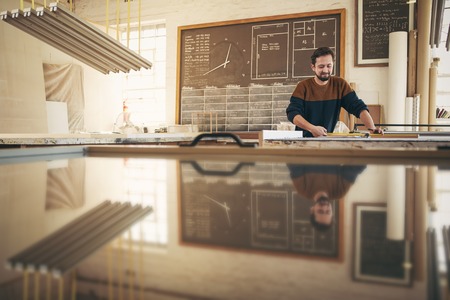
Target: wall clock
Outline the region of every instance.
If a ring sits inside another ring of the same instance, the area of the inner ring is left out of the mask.
[[[249,63],[245,61],[244,53],[246,52],[246,49],[241,49],[238,42],[231,41],[227,39],[222,40],[213,45],[209,55],[209,69],[201,75],[208,77],[208,82],[212,85],[220,86],[230,84],[239,84],[242,78],[246,76],[244,70],[244,66]]]

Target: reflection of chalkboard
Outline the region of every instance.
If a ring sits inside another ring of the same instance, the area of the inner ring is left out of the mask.
[[[413,5],[409,5],[405,0],[357,0],[357,22],[356,26],[357,30],[357,65],[372,64],[387,64],[389,53],[389,33],[397,31],[409,31],[412,27],[412,23]]]
[[[286,165],[279,163],[266,163],[242,167],[238,173],[232,176],[214,175],[204,175],[197,172],[192,163],[182,161],[181,166],[180,220],[181,228],[181,241],[185,244],[218,247],[225,247],[230,249],[260,251],[268,253],[285,254],[292,254],[311,257],[317,257],[340,261],[342,252],[340,248],[340,228],[342,206],[340,200],[332,203],[335,219],[329,231],[316,231],[310,223],[309,213],[312,200],[300,196],[295,190]],[[204,169],[225,170],[234,169],[236,162],[229,162],[202,161],[196,163]]]
[[[178,124],[193,124],[198,114],[214,112],[214,122],[204,122],[217,124],[218,131],[254,131],[272,128],[281,121],[286,121],[285,110],[289,97],[298,81],[311,76],[310,57],[315,48],[322,46],[329,46],[336,52],[335,75],[343,76],[344,38],[345,9],[328,11],[223,22],[179,27],[179,39],[177,112]]]

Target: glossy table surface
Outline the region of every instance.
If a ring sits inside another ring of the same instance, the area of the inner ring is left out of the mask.
[[[450,223],[450,151],[446,149],[336,149],[242,148],[222,146],[181,147],[121,146],[90,146],[86,147],[55,147],[0,150],[0,291],[0,299],[307,299],[446,299],[448,292],[448,275],[444,234]],[[315,226],[311,221],[311,207],[321,208],[315,213],[332,222],[327,226]],[[139,216],[108,210],[111,205],[145,211]],[[313,205],[320,194],[322,207]]]

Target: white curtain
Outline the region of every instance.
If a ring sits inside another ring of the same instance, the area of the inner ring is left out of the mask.
[[[56,64],[43,64],[46,97],[47,101],[55,101],[67,103],[68,118],[69,126],[69,131],[73,133],[77,132],[84,131],[84,110],[85,104],[84,100],[83,77],[83,70],[81,66],[72,64],[66,64],[62,65]]]
[[[47,188],[45,209],[47,210],[65,208],[78,208],[83,206],[85,202],[85,161],[81,159],[69,159],[67,167],[62,168],[50,169],[47,172]]]

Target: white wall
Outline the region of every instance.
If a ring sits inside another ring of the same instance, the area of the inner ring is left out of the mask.
[[[0,23],[0,108],[0,133],[43,133],[47,132],[47,118],[45,102],[45,95],[42,64],[41,59],[41,43],[35,39],[30,37],[21,31],[2,21]],[[12,0],[4,0],[0,2],[0,12],[11,7],[7,5],[13,3]]]
[[[325,1],[306,0],[302,1],[288,1],[250,0],[242,1],[232,0],[198,1],[156,0],[153,1],[142,1],[141,16],[142,22],[162,19],[166,21],[167,31],[167,99],[166,116],[168,125],[175,122],[176,101],[177,35],[178,26],[238,19],[328,10],[346,8],[345,53],[345,77],[348,81],[356,83],[356,89],[367,104],[385,104],[382,99],[386,99],[387,91],[387,67],[354,67],[355,23],[355,0]],[[20,34],[18,30],[0,21],[0,50],[3,54],[5,46],[13,44],[13,48],[9,50],[7,60],[2,54],[0,59],[0,105],[5,108],[5,89],[9,90],[8,95],[14,98],[21,95],[18,91],[9,89],[25,80],[29,83],[28,77],[32,77],[36,84],[27,89],[29,94],[21,96],[25,104],[33,106],[36,113],[42,110],[45,114],[45,106],[38,109],[33,101],[37,93],[41,103],[43,99],[43,76],[38,68],[43,63],[80,63],[49,46],[43,44],[25,34]],[[87,131],[110,131],[116,118],[122,108],[122,95],[119,90],[120,86],[117,75],[104,75],[86,66],[85,71],[85,98],[86,104],[85,125]],[[75,13],[85,19],[100,25],[105,25],[105,1],[76,0],[75,5]],[[0,1],[0,11],[18,7],[18,1],[14,0]],[[120,1],[120,22],[127,23],[127,3]],[[130,2],[130,22],[136,22],[138,1]],[[12,70],[14,61],[28,62],[26,67],[15,69],[13,73],[5,72],[5,63]],[[115,23],[116,8],[115,1],[110,1],[110,25]],[[19,132],[24,130],[0,126],[0,132]],[[32,55],[24,50],[30,49],[30,45],[36,48]],[[19,117],[14,110],[10,112],[11,118]],[[41,127],[39,133],[45,130]]]
[[[8,23],[0,21],[0,107],[0,133],[47,133],[47,123],[46,102],[43,70],[42,63],[57,64],[67,64],[72,63],[84,66],[85,108],[85,129],[91,131],[112,130],[113,119],[122,111],[122,97],[117,74],[105,75],[58,50],[21,31]],[[19,0],[1,0],[0,5],[0,11],[11,10],[19,7]],[[25,8],[29,6],[25,2]]]

